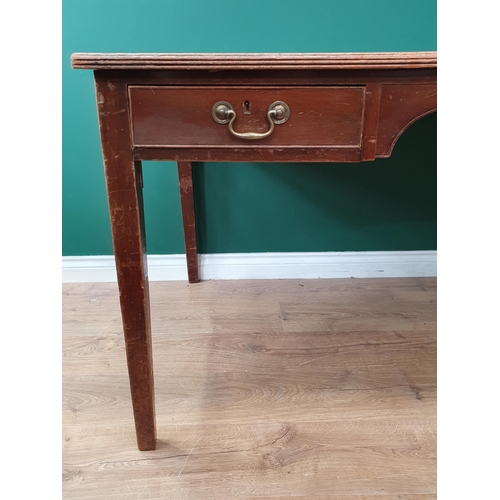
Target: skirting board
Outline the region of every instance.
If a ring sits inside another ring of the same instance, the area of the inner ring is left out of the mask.
[[[216,254],[199,254],[200,280],[265,279],[282,279],[347,278],[398,277],[435,277],[437,273],[437,251],[381,251],[377,252],[307,252]],[[113,256],[94,256],[72,257],[62,257],[62,273],[63,283],[93,282],[111,282],[116,281],[115,261]],[[186,261],[184,253],[173,255],[148,255],[148,273],[150,281],[187,280]]]

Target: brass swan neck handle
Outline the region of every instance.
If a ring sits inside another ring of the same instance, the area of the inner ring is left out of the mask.
[[[228,127],[231,134],[238,138],[246,140],[256,140],[265,138],[269,136],[273,133],[276,124],[281,124],[286,122],[291,114],[289,108],[284,102],[278,101],[271,104],[268,109],[267,116],[270,126],[269,130],[263,133],[250,132],[240,133],[234,130],[233,125],[237,116],[231,104],[225,101],[220,101],[215,103],[212,109],[212,116],[215,121],[220,124],[224,124],[228,123]]]

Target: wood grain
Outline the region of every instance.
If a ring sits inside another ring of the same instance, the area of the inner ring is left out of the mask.
[[[196,236],[196,229],[193,180],[192,169],[192,164],[189,162],[178,162],[178,173],[183,223],[184,237],[188,275],[188,279],[189,283],[196,283],[199,281],[198,260]]]
[[[146,453],[136,450],[125,355],[116,283],[63,285],[63,499],[141,499],[318,498],[342,500],[427,500],[436,499],[436,376],[435,279],[408,279],[332,280],[301,280],[202,282],[193,287],[181,282],[151,284],[152,316],[160,315],[153,334],[158,438],[157,449]],[[334,302],[339,312],[366,311],[353,320],[343,320],[326,330],[317,330],[318,325],[331,325],[322,315]],[[410,318],[411,328],[395,313],[399,307]],[[380,321],[372,328],[373,317]]]
[[[167,70],[249,70],[264,69],[268,70],[279,69],[291,70],[298,69],[380,69],[437,68],[437,52],[387,52],[385,53],[304,53],[258,54],[205,53],[201,54],[128,53],[74,53],[71,57],[72,67],[76,69],[114,69]]]
[[[386,84],[382,85],[380,101],[380,110],[378,139],[376,149],[376,157],[383,158],[390,156],[397,140],[410,125],[420,118],[437,110],[437,83],[425,85],[396,85]]]
[[[142,165],[140,161],[134,161],[131,154],[130,125],[127,114],[126,83],[112,78],[102,78],[97,74],[95,80],[98,111],[108,201],[121,308],[131,389],[137,433],[138,448],[142,450],[151,450],[155,448],[155,421],[153,372],[151,342],[151,329],[145,231],[142,192]]]
[[[249,144],[230,134],[227,126],[216,123],[211,114],[212,106],[219,101],[227,101],[232,105],[237,115],[235,126],[240,133],[256,132],[261,134],[270,128],[266,116],[270,105],[276,101],[284,101],[290,107],[290,117],[286,123],[276,126],[272,135],[258,141],[258,146],[263,148],[316,146],[321,147],[360,147],[360,136],[365,94],[364,87],[340,86],[320,87],[316,86],[306,87],[275,87],[249,86],[245,87],[151,86],[128,86],[132,127],[132,138],[135,147],[169,147],[174,148],[187,146],[220,147],[238,147]],[[251,105],[249,113],[243,113],[245,101]]]

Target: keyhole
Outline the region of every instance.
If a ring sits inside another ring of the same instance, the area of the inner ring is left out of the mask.
[[[243,109],[244,107],[243,112],[245,114],[250,114],[250,101],[247,100],[244,102]]]

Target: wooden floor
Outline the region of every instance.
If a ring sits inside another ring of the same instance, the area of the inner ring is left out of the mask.
[[[151,283],[158,447],[154,452],[139,452],[136,446],[116,284],[63,284],[63,499],[212,499],[287,498],[357,500],[427,500],[436,498],[436,282],[435,278],[384,279],[210,281],[192,285],[182,282]]]

